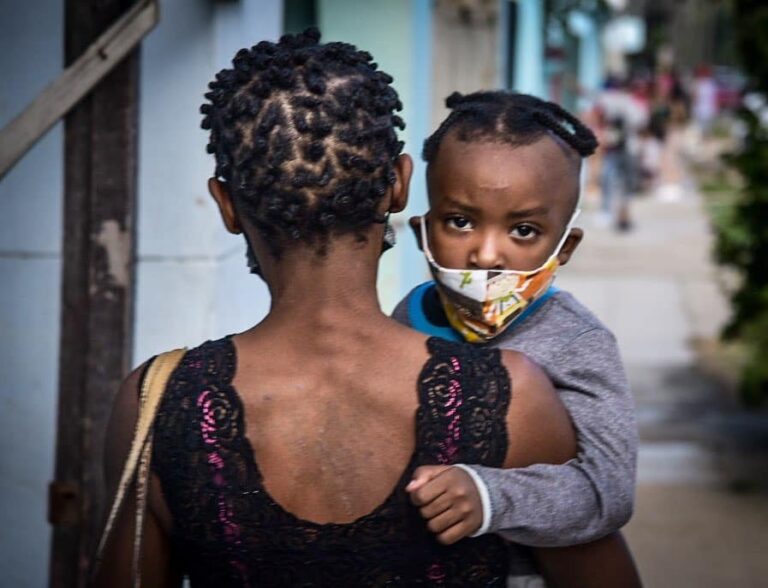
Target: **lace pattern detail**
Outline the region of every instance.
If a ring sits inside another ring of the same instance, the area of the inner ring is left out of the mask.
[[[268,495],[245,432],[243,404],[231,384],[236,365],[234,344],[228,338],[208,343],[188,352],[169,383],[155,422],[153,468],[158,475],[174,522],[173,537],[175,550],[193,586],[239,587],[450,586],[505,586],[508,563],[504,542],[495,536],[466,539],[450,547],[437,544],[404,489],[417,466],[430,464],[471,463],[500,467],[507,449],[506,417],[510,392],[508,377],[496,350],[478,349],[433,338],[428,340],[430,356],[420,375],[416,450],[391,495],[372,512],[348,524],[319,524],[299,519],[284,509]]]

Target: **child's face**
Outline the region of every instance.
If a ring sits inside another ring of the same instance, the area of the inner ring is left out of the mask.
[[[463,143],[450,134],[443,139],[436,158],[428,170],[428,189],[431,208],[427,216],[429,245],[436,262],[443,267],[461,269],[507,269],[525,271],[538,268],[552,255],[574,211],[579,191],[579,161],[577,155],[569,153],[568,148],[547,136],[530,145],[515,147],[506,144],[484,141]],[[573,229],[558,257],[561,264],[565,264],[583,236],[581,229]]]

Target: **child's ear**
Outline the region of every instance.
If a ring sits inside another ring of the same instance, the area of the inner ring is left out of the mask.
[[[558,261],[561,266],[566,265],[574,252],[582,240],[584,234],[582,229],[578,228],[574,228],[570,230],[570,234],[566,240],[558,256]]]
[[[208,182],[208,186],[210,194],[216,202],[221,216],[226,228],[230,233],[237,234],[242,234],[242,228],[238,220],[233,202],[226,183],[222,182],[215,178],[210,178]]]
[[[422,237],[421,228],[422,216],[414,216],[409,219],[409,225],[416,239],[418,248],[423,251]]]

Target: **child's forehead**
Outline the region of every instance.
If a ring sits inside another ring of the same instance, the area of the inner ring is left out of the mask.
[[[482,140],[463,141],[459,138],[447,137],[436,157],[428,167],[429,202],[434,205],[447,196],[464,199],[468,197],[474,200],[486,196],[493,196],[491,202],[517,207],[530,205],[532,201],[557,209],[572,209],[578,199],[580,183],[580,158],[571,159],[558,142],[547,135],[530,144],[514,146],[500,141]]]
[[[576,152],[554,133],[546,132],[531,141],[518,142],[512,138],[507,141],[502,138],[488,137],[478,137],[462,138],[461,133],[450,133],[445,136],[435,158],[429,165],[430,171],[441,170],[447,166],[454,170],[458,159],[462,164],[462,169],[468,165],[483,166],[498,164],[514,165],[516,163],[534,163],[538,161],[547,166],[555,165],[567,167],[578,174],[580,168],[581,158]]]
[[[521,145],[513,145],[499,140],[477,139],[466,141],[454,136],[447,136],[434,159],[428,166],[428,178],[430,183],[451,184],[461,183],[489,185],[522,184],[549,186],[554,183],[561,182],[574,185],[579,183],[580,164],[581,160],[573,151],[548,135],[544,135],[532,143]]]

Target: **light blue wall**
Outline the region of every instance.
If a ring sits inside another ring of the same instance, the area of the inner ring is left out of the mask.
[[[544,80],[544,12],[543,0],[517,0],[518,8],[517,27],[515,43],[515,62],[513,88],[517,91],[541,97],[546,97],[546,90]]]
[[[411,30],[413,40],[411,60],[412,98],[412,114],[407,121],[410,131],[410,141],[407,147],[414,160],[414,171],[410,193],[409,204],[404,214],[400,215],[400,239],[397,251],[400,275],[397,294],[398,301],[415,286],[429,279],[429,275],[426,262],[407,223],[409,216],[424,214],[428,209],[426,183],[426,166],[421,157],[422,145],[431,132],[433,72],[432,66],[433,54],[432,0],[413,0]]]
[[[393,76],[395,80],[394,84],[404,105],[404,114],[407,119],[411,117],[412,101],[412,66],[411,59],[414,41],[412,33],[412,0],[318,0],[319,27],[323,35],[323,41],[342,41],[350,43],[370,52],[382,69]],[[410,128],[406,133],[406,141],[409,137]]]
[[[412,287],[426,278],[426,267],[422,255],[418,251],[406,222],[410,215],[423,213],[426,208],[426,195],[422,165],[420,161],[421,146],[429,131],[431,79],[432,75],[431,58],[432,36],[431,32],[432,4],[431,0],[318,0],[319,23],[324,41],[340,40],[351,43],[370,52],[382,69],[394,77],[394,85],[404,105],[403,114],[407,127],[402,136],[406,143],[405,150],[413,156],[416,166],[412,183],[410,203],[405,212],[391,218],[398,235],[398,246],[382,258],[379,280],[379,293],[384,311],[390,311],[399,299]]]
[[[0,486],[0,566],[3,571],[2,586],[37,588],[46,585],[49,547],[49,529],[46,519],[47,486],[53,475],[57,390],[63,188],[62,127],[58,124],[0,182],[0,356]],[[53,0],[28,0],[24,2],[0,2],[0,21],[3,31],[0,37],[0,128],[21,111],[61,70],[63,41],[62,2]]]
[[[603,73],[602,52],[600,40],[600,30],[593,17],[586,13],[579,11],[575,11],[569,14],[568,26],[571,32],[579,38],[578,61],[578,80],[579,86],[583,93],[577,106],[578,111],[584,111],[592,105],[592,100],[600,88]]]

